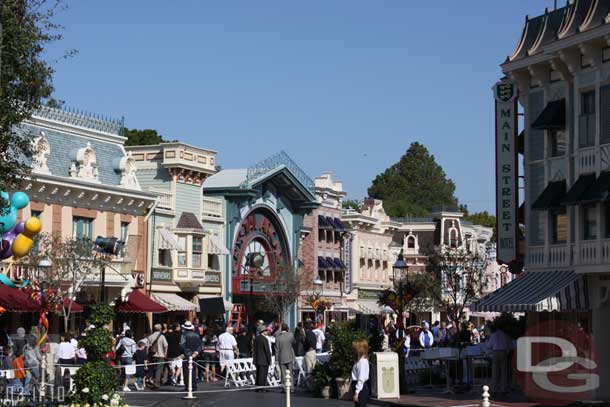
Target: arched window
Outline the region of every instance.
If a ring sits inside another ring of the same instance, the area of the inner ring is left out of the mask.
[[[458,244],[458,234],[457,229],[453,228],[450,228],[449,231],[449,246],[453,248],[457,248]]]
[[[411,249],[415,249],[415,237],[413,236],[408,236],[407,239],[407,248]]]

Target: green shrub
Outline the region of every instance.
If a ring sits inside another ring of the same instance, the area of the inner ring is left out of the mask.
[[[99,403],[103,400],[102,396],[112,397],[115,392],[116,384],[113,369],[106,361],[96,360],[98,361],[89,361],[82,366],[76,373],[74,377],[74,383],[75,389],[70,398],[72,403],[88,403],[92,405],[95,403]]]
[[[112,339],[110,333],[106,328],[101,327],[97,327],[87,331],[85,336],[82,337],[79,341],[79,345],[83,346],[86,351],[88,359],[93,360],[99,360],[112,349]]]
[[[332,378],[330,368],[328,364],[324,363],[316,363],[313,373],[316,385],[318,389],[322,389],[322,388],[330,385]]]
[[[354,361],[352,346],[353,341],[365,338],[365,333],[356,327],[355,321],[341,321],[332,326],[330,332],[330,343],[332,350],[329,363],[334,377],[349,379],[350,374]]]
[[[110,323],[114,318],[115,314],[113,309],[110,305],[104,304],[98,304],[91,307],[90,323],[97,327],[101,327],[105,325]]]

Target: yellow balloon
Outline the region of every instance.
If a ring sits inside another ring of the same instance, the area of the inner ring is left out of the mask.
[[[33,246],[33,238],[40,232],[42,228],[42,224],[38,218],[32,217],[27,220],[24,225],[24,231],[15,238],[13,242],[12,249],[13,258],[18,259],[28,254]]]

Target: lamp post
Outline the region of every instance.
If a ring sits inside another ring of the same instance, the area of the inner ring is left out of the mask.
[[[323,281],[319,278],[321,277],[317,276],[313,283],[313,289],[314,295],[315,295],[320,298],[322,298],[321,297],[323,293]],[[318,310],[316,309],[314,310],[315,314],[314,320],[315,319],[316,319],[315,323],[318,323],[317,318],[318,320]]]
[[[258,252],[255,252],[247,254],[245,267],[246,267],[249,279],[249,290],[248,313],[248,324],[250,329],[254,326],[254,322],[253,305],[254,301],[253,296],[253,284],[254,280],[264,263],[264,256]],[[236,328],[239,330],[239,327]]]
[[[405,285],[403,282],[403,270],[405,271],[406,277],[406,284],[408,284],[408,266],[404,259],[403,251],[402,248],[393,267],[393,281],[397,295],[400,299],[400,303],[401,305],[399,310],[398,329],[403,331],[403,335],[409,335],[403,322],[403,316],[404,306],[403,302],[405,297],[404,295]],[[405,370],[406,364],[405,355],[402,349],[397,349],[399,361],[399,383],[400,393],[403,394],[408,393]],[[399,279],[397,284],[396,279],[397,273]],[[409,318],[411,317],[409,313]]]

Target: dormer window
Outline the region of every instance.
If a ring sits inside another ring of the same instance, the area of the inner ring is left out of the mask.
[[[415,236],[408,236],[407,239],[407,248],[411,249],[415,249]]]

